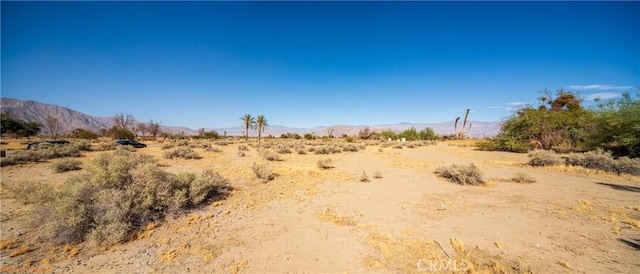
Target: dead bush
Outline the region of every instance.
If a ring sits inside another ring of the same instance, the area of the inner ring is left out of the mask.
[[[442,166],[437,168],[435,173],[442,177],[446,178],[453,182],[463,185],[484,185],[485,183],[480,170],[473,164],[467,165],[461,165],[453,164],[449,166]]]
[[[364,170],[360,176],[359,181],[362,182],[369,182],[370,180],[368,176]]]

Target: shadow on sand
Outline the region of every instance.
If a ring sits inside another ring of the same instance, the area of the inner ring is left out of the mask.
[[[597,182],[597,184],[607,186],[613,189],[623,191],[640,192],[640,187],[627,186],[623,185],[613,184],[609,183]]]

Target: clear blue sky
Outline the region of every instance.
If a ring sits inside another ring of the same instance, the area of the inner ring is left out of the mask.
[[[95,116],[112,116],[119,112],[131,113],[140,121],[159,120],[164,125],[181,125],[193,128],[216,128],[241,125],[239,117],[246,113],[266,115],[271,124],[298,127],[343,124],[354,125],[408,122],[436,122],[451,121],[471,107],[470,119],[477,121],[498,121],[510,115],[509,108],[520,103],[534,102],[542,90],[563,88],[578,91],[587,98],[599,95],[610,97],[625,91],[635,93],[640,85],[640,2],[260,2],[1,2],[1,97],[33,100],[67,107]]]

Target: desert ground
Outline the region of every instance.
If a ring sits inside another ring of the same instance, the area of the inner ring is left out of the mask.
[[[479,151],[472,141],[449,141],[436,144],[354,141],[359,151],[320,155],[312,152],[281,154],[281,161],[268,161],[277,176],[265,183],[252,173],[252,163],[262,161],[258,151],[258,140],[212,141],[217,151],[194,148],[203,159],[163,159],[163,142],[148,141],[149,147],[135,150],[159,158],[159,165],[170,172],[198,172],[209,167],[228,179],[233,189],[225,198],[211,201],[206,205],[148,226],[125,243],[104,247],[87,244],[55,246],[43,241],[29,216],[31,208],[18,202],[10,191],[1,189],[1,272],[108,273],[404,273],[455,272],[506,273],[637,273],[640,268],[640,178],[573,167],[534,167],[527,165],[527,154]],[[40,181],[58,185],[79,170],[56,174],[51,167],[58,159],[0,168],[1,183]],[[434,174],[438,166],[473,163],[482,171],[487,186],[458,185]],[[345,145],[346,141],[306,140],[276,140],[261,140],[261,146],[266,143],[316,147],[332,144]],[[520,172],[535,179],[535,183],[518,183],[509,181]],[[23,149],[18,140],[4,140],[3,149]],[[330,157],[334,168],[320,169],[316,161]],[[83,152],[83,164],[101,152]],[[238,154],[240,145],[249,147],[244,156]],[[361,181],[363,172],[367,174],[368,182]]]

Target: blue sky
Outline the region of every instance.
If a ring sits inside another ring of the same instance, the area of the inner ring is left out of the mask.
[[[140,121],[158,120],[164,125],[180,125],[195,128],[218,128],[241,125],[239,117],[246,113],[266,115],[271,124],[298,127],[341,124],[370,125],[405,122],[425,123],[451,121],[471,107],[470,119],[477,121],[499,121],[511,114],[509,109],[520,103],[533,103],[543,89],[555,90],[562,87],[576,91],[588,98],[596,96],[611,97],[626,91],[636,94],[640,81],[640,2],[261,2],[1,2],[1,97],[33,100],[67,107],[95,116],[112,116],[119,112],[131,113]]]

